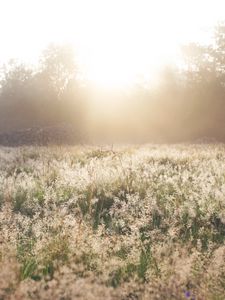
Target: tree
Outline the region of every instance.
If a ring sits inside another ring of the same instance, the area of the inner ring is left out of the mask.
[[[2,66],[0,74],[0,129],[12,129],[36,126],[46,126],[66,122],[73,123],[76,127],[80,126],[84,110],[83,106],[84,102],[84,98],[77,78],[78,74],[78,70],[73,51],[71,47],[65,46],[50,45],[47,49],[43,51],[38,68],[33,69],[23,63],[11,60],[9,63]]]
[[[214,35],[214,39],[212,44],[205,46],[197,44],[189,44],[182,48],[186,64],[186,69],[185,74],[187,85],[186,95],[187,99],[186,103],[189,103],[191,119],[196,121],[195,127],[198,128],[198,134],[206,136],[212,136],[217,138],[220,140],[224,140],[225,136],[224,129],[224,125],[225,93],[225,26],[223,22],[215,28]]]
[[[225,86],[225,22],[222,22],[215,27],[214,34],[214,39],[212,44],[205,46],[200,45],[195,43],[191,43],[182,47],[182,51],[185,63],[186,63],[187,77],[188,79],[192,79],[192,81],[201,82],[218,81],[216,82]]]
[[[186,76],[186,80],[192,84],[195,82],[196,84],[210,81],[215,75],[216,68],[215,67],[215,59],[213,56],[213,52],[212,47],[211,45],[205,46],[198,44],[194,43],[190,43],[190,44],[182,46],[181,48],[185,64],[186,64],[185,71]]]
[[[31,79],[33,78],[33,70],[27,66],[23,63],[21,63],[15,60],[10,60],[8,64],[4,64],[1,69],[1,79],[0,83],[1,87],[1,96],[8,99],[7,101],[11,100],[8,98],[10,98],[14,99],[19,97],[23,97],[23,94],[27,92],[25,91],[29,84]]]
[[[34,121],[34,100],[33,102],[34,94],[34,71],[29,67],[22,63],[12,59],[9,63],[3,65],[1,69],[1,79],[0,83],[1,87],[0,94],[0,126],[2,130],[10,129],[14,127],[20,128],[29,124]]]
[[[40,60],[40,76],[43,80],[46,87],[47,84],[49,90],[53,89],[52,90],[57,99],[61,99],[63,94],[68,86],[70,82],[76,80],[77,72],[78,74],[78,69],[77,65],[75,61],[74,54],[72,47],[68,46],[62,46],[51,44],[48,48],[44,50]]]
[[[217,26],[216,27],[214,33],[214,38],[215,42],[211,52],[211,54],[215,62],[216,69],[217,73],[217,76],[222,84],[225,85],[225,23],[221,23]]]

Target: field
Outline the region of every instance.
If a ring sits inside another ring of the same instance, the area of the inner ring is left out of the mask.
[[[72,299],[119,299],[123,300],[152,299],[192,299],[221,300],[225,299],[225,146],[221,144],[217,145],[205,145],[156,145],[105,147],[42,147],[0,148],[0,299],[44,299],[48,300],[55,299],[67,300]]]

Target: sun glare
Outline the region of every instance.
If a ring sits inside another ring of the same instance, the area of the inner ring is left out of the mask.
[[[101,10],[95,10],[95,21],[90,23],[92,24],[92,31],[87,24],[83,24],[80,41],[81,55],[86,64],[88,79],[92,81],[97,85],[110,88],[115,87],[131,86],[139,75],[153,79],[155,73],[163,64],[172,63],[174,55],[177,55],[176,43],[174,44],[174,36],[170,36],[170,42],[167,37],[162,38],[165,28],[158,24],[157,15],[152,14],[151,9],[160,10],[160,7],[156,4],[144,2],[144,6],[139,6],[137,1],[123,1],[119,4],[117,0],[109,5],[109,3],[101,2]],[[165,56],[165,40],[168,40],[167,52]]]
[[[79,7],[80,11],[80,25],[79,38],[74,38],[74,44],[79,46],[82,59],[86,64],[87,76],[95,85],[107,88],[122,87],[131,86],[136,80],[139,75],[146,78],[153,83],[155,83],[158,71],[162,66],[170,64],[179,63],[179,48],[180,44],[195,40],[203,43],[210,39],[208,30],[218,17],[218,13],[211,8],[216,6],[205,2],[204,3],[205,14],[202,14],[203,4],[201,1],[197,4],[192,0],[188,2],[177,0],[166,1],[160,0],[156,1],[146,0],[120,0],[108,1],[99,0],[90,2],[84,1],[84,5]],[[193,21],[190,24],[190,15]]]
[[[60,1],[45,0],[33,1],[23,0],[19,1],[9,0],[0,2],[1,15],[0,24],[1,42],[0,61],[13,57],[19,57],[28,61],[34,61],[40,51],[50,43],[70,43],[74,45],[75,52],[79,54],[80,59],[86,70],[87,78],[97,85],[105,87],[118,87],[131,85],[139,75],[152,79],[162,65],[176,63],[179,59],[179,45],[191,41],[206,42],[210,37],[209,30],[219,20],[223,17],[222,13],[225,6],[222,0],[208,1],[197,1],[193,0],[187,1],[176,0],[166,1],[160,0],[156,1],[148,0],[68,0]],[[13,22],[8,22],[7,15],[12,16]]]

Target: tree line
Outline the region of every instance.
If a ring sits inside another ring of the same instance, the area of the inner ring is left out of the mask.
[[[210,139],[218,141],[225,141],[225,24],[221,23],[215,29],[212,43],[204,46],[194,43],[182,46],[183,62],[182,66],[166,66],[160,74],[160,79],[157,85],[145,84],[141,82],[128,91],[116,91],[104,92],[96,90],[86,79],[77,61],[72,48],[67,45],[51,45],[43,51],[37,67],[31,67],[23,63],[12,60],[1,66],[0,75],[0,132],[59,124],[69,124],[78,131],[93,138],[124,141],[157,142],[179,142],[203,139]],[[95,101],[104,97],[106,101]],[[106,102],[108,96],[111,100]]]

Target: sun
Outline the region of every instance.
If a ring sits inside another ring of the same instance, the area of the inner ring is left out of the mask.
[[[106,88],[115,88],[126,87],[132,84],[135,80],[137,70],[134,66],[134,62],[132,62],[132,58],[128,58],[128,53],[127,44],[123,45],[123,49],[118,49],[114,43],[114,45],[110,43],[107,47],[98,42],[98,46],[93,49],[92,55],[89,60],[87,67],[87,74],[88,80],[92,81],[95,85],[100,86]]]
[[[116,0],[115,3],[111,2],[112,5],[101,3],[101,10],[95,13],[95,20],[92,24],[91,31],[89,26],[83,26],[81,34],[82,38],[80,39],[81,51],[81,56],[86,65],[87,75],[88,79],[98,86],[106,88],[114,88],[132,86],[139,75],[151,77],[159,66],[165,63],[164,46],[164,41],[157,37],[161,35],[161,27],[155,27],[153,18],[149,19],[147,7],[138,6],[136,0],[134,6],[131,1],[122,1],[119,6]]]
[[[0,62],[12,58],[20,58],[25,61],[35,62],[41,51],[51,43],[69,43],[74,46],[75,54],[79,53],[80,61],[86,71],[87,79],[91,81],[97,86],[111,88],[131,86],[140,75],[145,78],[155,79],[158,71],[163,65],[176,63],[179,56],[179,45],[191,42],[203,42],[207,40],[210,34],[203,30],[214,26],[223,16],[225,5],[223,0],[208,0],[204,1],[187,0],[94,0],[42,0],[36,1],[24,0],[18,1],[14,0],[2,1],[0,6],[2,14],[0,21],[0,29],[1,37]],[[12,22],[7,22],[10,15]]]
[[[106,48],[98,42],[98,47],[95,48],[88,60],[87,67],[87,77],[89,81],[93,82],[96,86],[110,89],[115,88],[125,88],[130,87],[136,83],[139,77],[151,79],[152,82],[156,73],[158,68],[159,70],[159,65],[149,59],[147,60],[144,52],[137,48],[125,42],[122,47],[119,51],[115,46],[111,44]]]
[[[98,0],[88,4],[88,13],[85,7],[81,16],[86,16],[86,22],[81,22],[79,43],[81,55],[86,66],[88,80],[92,81],[95,85],[106,88],[112,88],[125,87],[133,85],[138,76],[146,78],[152,82],[157,78],[157,73],[164,65],[173,64],[177,62],[179,58],[179,45],[192,38],[197,38],[199,27],[196,31],[196,22],[194,22],[194,28],[190,22],[190,18],[184,14],[194,7],[192,6],[183,8],[179,0],[173,0],[169,3],[161,0],[157,1],[145,0],[124,0],[104,1]]]

